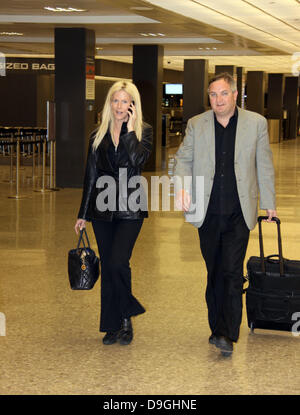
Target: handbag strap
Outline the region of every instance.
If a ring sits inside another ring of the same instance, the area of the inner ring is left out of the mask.
[[[81,241],[82,242],[85,249],[86,249],[86,245],[85,244],[83,235],[85,235],[87,241],[88,247],[89,249],[90,247],[90,245],[86,230],[86,228],[82,228],[84,229],[80,230],[80,234],[77,246],[76,250],[77,249],[78,249],[80,245]]]
[[[272,221],[276,222],[277,226],[278,246],[279,268],[280,276],[284,276],[284,263],[282,251],[282,243],[280,226],[280,222],[279,218],[273,216]],[[258,218],[259,230],[259,237],[260,255],[262,271],[265,275],[266,271],[264,252],[263,244],[262,225],[262,221],[268,219],[268,216],[259,216]]]

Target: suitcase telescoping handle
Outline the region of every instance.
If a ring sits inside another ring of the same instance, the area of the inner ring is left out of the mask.
[[[276,222],[277,226],[278,244],[279,269],[280,275],[281,276],[285,275],[284,274],[284,263],[282,251],[282,243],[280,226],[280,222],[279,218],[273,216],[272,221]],[[269,216],[259,216],[258,218],[259,232],[259,240],[260,252],[261,264],[263,273],[266,273],[265,261],[263,245],[262,226],[262,221],[267,220]]]

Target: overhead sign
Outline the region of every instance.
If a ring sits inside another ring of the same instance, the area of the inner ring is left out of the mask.
[[[21,71],[32,72],[38,72],[36,71],[47,73],[54,73],[55,67],[54,59],[45,59],[39,58],[41,59],[27,58],[18,58],[6,57],[6,59],[0,59],[0,71],[12,72],[11,71],[17,72]]]
[[[86,57],[86,100],[95,100],[95,62],[93,58]]]

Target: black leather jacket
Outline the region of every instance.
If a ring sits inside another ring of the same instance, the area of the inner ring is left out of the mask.
[[[89,221],[96,219],[111,221],[115,218],[122,219],[138,219],[148,217],[148,213],[147,209],[131,209],[129,201],[131,194],[139,188],[139,185],[135,188],[128,187],[128,182],[134,175],[139,180],[143,166],[151,154],[153,134],[151,125],[144,123],[141,142],[138,140],[134,131],[128,133],[127,128],[127,123],[123,123],[120,135],[119,144],[116,150],[113,144],[110,132],[106,133],[96,151],[91,148],[95,137],[96,132],[92,133],[89,144],[84,181],[82,199],[80,209],[77,217]],[[127,194],[127,200],[120,204],[121,208],[119,206],[119,186],[120,170],[123,176],[127,174],[126,190]],[[104,186],[102,180],[113,180],[115,184],[116,193],[107,190],[108,186]],[[108,199],[115,202],[115,208],[102,208],[104,202],[108,207]],[[137,201],[137,206],[140,199],[138,196]],[[102,199],[102,205],[98,203]]]

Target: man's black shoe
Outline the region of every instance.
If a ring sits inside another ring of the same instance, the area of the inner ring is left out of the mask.
[[[228,338],[223,336],[219,336],[217,339],[216,346],[218,348],[221,350],[221,354],[225,357],[231,356],[231,355],[233,351],[233,342],[229,339]]]
[[[122,327],[119,333],[119,341],[120,345],[126,345],[130,344],[133,338],[133,330],[130,318],[124,318],[122,322]]]
[[[102,341],[104,345],[110,345],[116,343],[118,339],[119,332],[117,331],[113,332],[107,332],[105,336],[104,336]]]

